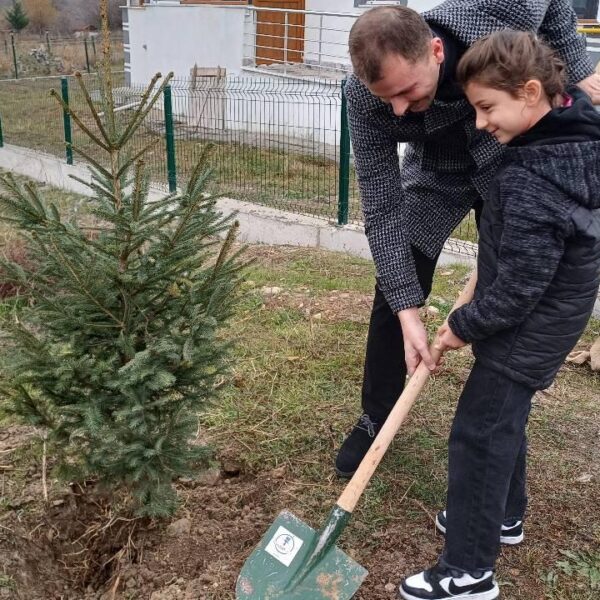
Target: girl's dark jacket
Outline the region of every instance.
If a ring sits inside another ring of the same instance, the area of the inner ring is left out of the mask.
[[[583,92],[569,90],[573,101],[570,107],[554,109],[527,132],[510,143],[501,166],[490,188],[481,219],[478,264],[478,283],[473,301],[453,313],[449,321],[451,329],[458,337],[473,344],[473,351],[479,361],[517,381],[536,389],[544,389],[550,385],[568,353],[572,350],[585,328],[594,306],[600,282],[600,116]]]

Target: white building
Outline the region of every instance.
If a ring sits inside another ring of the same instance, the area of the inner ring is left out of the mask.
[[[174,105],[177,118],[192,136],[210,130],[213,138],[218,139],[222,132],[242,131],[267,137],[270,144],[304,145],[318,143],[320,148],[337,148],[340,134],[340,83],[351,68],[347,47],[349,31],[357,16],[376,5],[402,4],[423,11],[436,6],[441,0],[144,0],[127,0],[128,6],[124,10],[124,36],[126,77],[129,84],[146,84],[158,70],[164,74],[174,71],[176,80],[173,85]],[[598,11],[598,0],[574,0],[578,13],[583,17]]]
[[[421,11],[436,5],[440,0],[369,0],[254,0],[249,3],[245,0],[147,0],[144,5],[126,7],[124,19],[126,70],[132,83],[147,82],[158,71],[165,72],[174,71],[177,78],[187,78],[195,64],[203,68],[225,68],[228,75],[238,75],[252,70],[264,71],[265,65],[289,65],[301,63],[312,65],[331,66],[339,72],[341,67],[349,67],[347,48],[348,32],[357,15],[377,4],[407,4]],[[128,4],[137,4],[136,0],[129,0]]]

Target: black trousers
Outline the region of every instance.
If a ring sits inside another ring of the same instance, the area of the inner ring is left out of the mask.
[[[404,356],[404,344],[400,323],[396,313],[392,312],[380,289],[376,285],[368,333],[362,391],[362,408],[372,419],[381,421],[386,419],[404,388],[407,372]],[[438,257],[431,259],[413,246],[412,250],[417,276],[425,298],[429,297]],[[477,228],[478,228],[483,207],[483,203],[480,197],[473,206]]]
[[[526,458],[527,450],[526,427],[535,390],[516,382],[476,361],[459,400],[449,439],[449,453],[446,539],[443,560],[446,565],[469,572],[485,569],[493,569],[499,552],[500,544],[499,540],[502,523],[507,519],[522,520],[527,506],[526,483]]]
[[[382,421],[386,419],[404,388],[407,372],[404,356],[403,336],[397,314],[391,310],[378,286],[376,286],[368,333],[362,392],[362,410],[376,421]],[[413,246],[413,255],[418,278],[425,298],[430,294],[437,258],[430,259]]]

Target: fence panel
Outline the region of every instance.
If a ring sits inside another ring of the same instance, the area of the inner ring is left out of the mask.
[[[302,213],[337,219],[341,92],[340,81],[314,81],[256,77],[202,77],[195,80],[174,81],[172,87],[179,181],[185,180],[207,143],[214,143],[213,163],[215,170],[214,191],[239,199]],[[350,208],[357,215],[358,206]]]
[[[54,37],[47,34],[39,36],[30,34],[13,34],[6,32],[1,32],[0,41],[0,79],[25,78],[70,74],[76,71],[89,72],[96,71],[101,57],[101,36],[89,35],[81,37]],[[112,33],[111,38],[111,63],[115,69],[123,69],[124,56],[123,47],[123,36],[119,33]]]
[[[177,184],[183,187],[207,144],[215,145],[211,161],[214,172],[211,191],[237,199],[279,208],[287,211],[321,217],[334,222],[360,224],[362,220],[357,183],[348,147],[342,144],[342,97],[340,81],[302,80],[261,76],[227,77],[219,72],[208,76],[196,76],[171,82],[171,94],[174,148]],[[6,142],[48,152],[65,158],[63,116],[59,105],[48,93],[53,88],[60,92],[61,78],[0,81],[0,110]],[[165,105],[161,99],[148,114],[129,146],[130,156],[151,145],[145,161],[153,183],[167,191],[169,187]],[[141,85],[125,86],[123,73],[114,74],[113,98],[117,113],[117,122],[121,126],[138,106],[145,87]],[[97,125],[89,114],[85,98],[74,77],[68,77],[70,104],[91,131],[97,134]],[[474,252],[473,246],[459,240],[476,241],[476,230],[473,217],[468,217],[455,233],[454,249],[470,254]],[[106,156],[72,123],[73,147],[105,165]],[[83,75],[94,106],[103,111],[98,75]],[[74,162],[85,162],[85,158],[75,151]],[[346,177],[348,181],[347,195],[343,193]]]

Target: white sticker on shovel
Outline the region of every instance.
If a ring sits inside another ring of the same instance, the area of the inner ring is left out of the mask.
[[[265,551],[286,566],[289,567],[295,557],[303,544],[303,540],[280,525],[273,537],[266,546]]]

